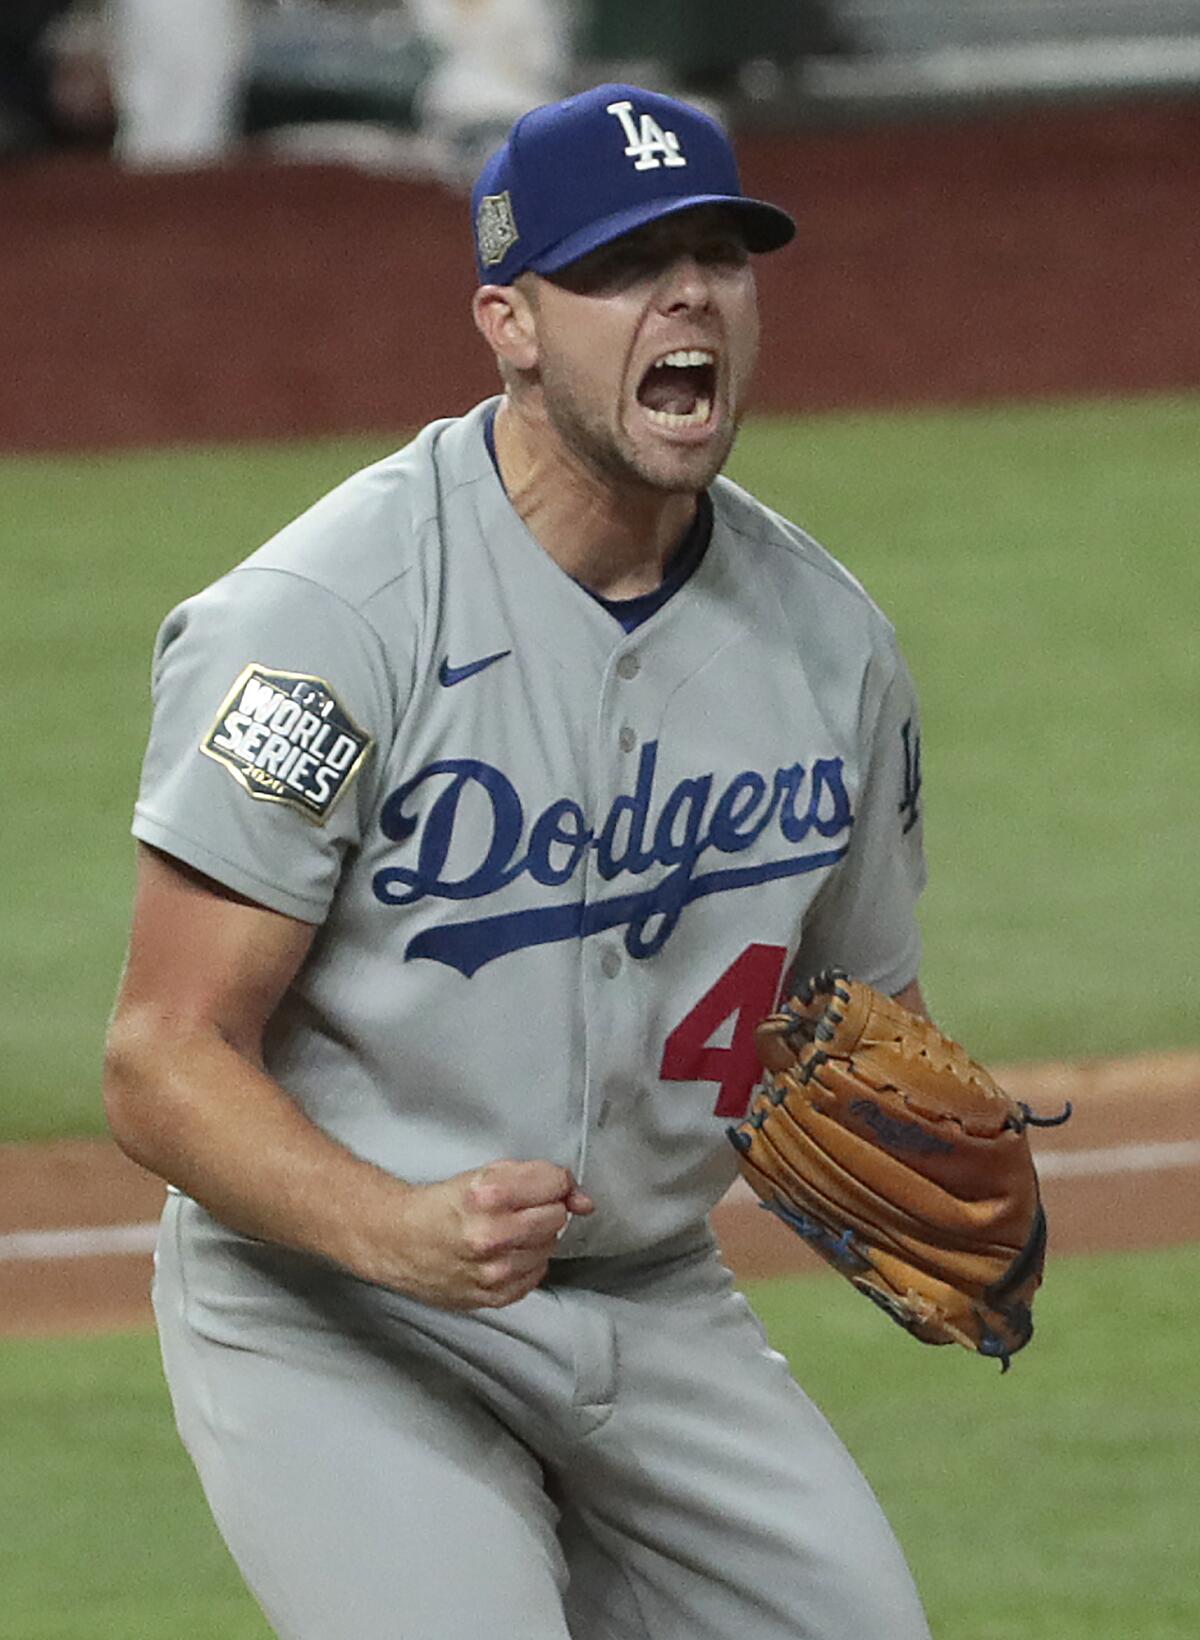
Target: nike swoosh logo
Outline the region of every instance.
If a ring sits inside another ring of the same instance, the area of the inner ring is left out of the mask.
[[[438,681],[444,687],[450,687],[471,677],[511,654],[511,650],[506,649],[457,667],[451,666],[448,657],[443,659],[438,672]]]

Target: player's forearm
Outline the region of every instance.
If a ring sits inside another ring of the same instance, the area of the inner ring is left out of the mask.
[[[105,1064],[105,1098],[110,1126],[117,1142],[135,1161],[192,1197],[236,1231],[330,1259],[371,1281],[394,1279],[403,1251],[396,1245],[403,1205],[413,1187],[355,1156],[315,1126],[272,1078],[208,1026],[171,1020],[152,1007],[120,1014],[110,1033]]]

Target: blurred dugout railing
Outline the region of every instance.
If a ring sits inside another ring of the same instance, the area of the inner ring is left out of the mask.
[[[722,0],[592,0],[584,36],[605,63],[657,57],[670,72],[730,97],[743,117],[771,119],[868,117],[895,109],[988,100],[1090,95],[1200,87],[1200,0],[751,0],[737,8]]]
[[[846,103],[865,108],[878,104],[1189,88],[1200,85],[1200,0],[840,0],[839,11],[857,42],[857,55],[841,62],[810,62],[801,73],[799,88],[808,104]]]
[[[840,0],[839,9],[876,49],[897,52],[926,51],[950,46],[1007,45],[1024,42],[1186,35],[1200,30],[1200,7],[1195,0]]]

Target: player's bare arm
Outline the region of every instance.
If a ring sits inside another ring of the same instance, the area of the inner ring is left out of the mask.
[[[314,1125],[262,1067],[262,1032],[310,949],[316,928],[236,896],[159,852],[142,846],[139,861],[130,952],[111,1026],[105,1068],[105,1096],[110,1125],[119,1144],[134,1160],[193,1197],[233,1229],[335,1261],[361,1277],[446,1308],[498,1307],[513,1302],[538,1284],[569,1215],[593,1210],[567,1170],[548,1161],[502,1161],[431,1185],[412,1185],[357,1157]]]

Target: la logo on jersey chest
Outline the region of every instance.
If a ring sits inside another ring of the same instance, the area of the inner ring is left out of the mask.
[[[634,104],[627,99],[607,105],[606,112],[619,120],[627,141],[624,154],[635,160],[634,169],[640,171],[664,167],[682,167],[688,165],[678,138],[674,131],[665,131],[651,115],[645,112],[635,118]]]

